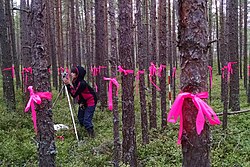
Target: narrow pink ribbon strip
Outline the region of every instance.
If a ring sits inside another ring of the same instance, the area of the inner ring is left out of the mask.
[[[176,67],[173,67],[172,79],[173,78],[175,78],[176,72]]]
[[[58,68],[58,76],[62,75],[60,74],[64,72],[64,68],[63,67],[59,67],[61,68]]]
[[[98,92],[98,87],[95,82],[94,84],[96,92]]]
[[[150,81],[153,86],[155,86],[158,91],[162,90],[152,81],[152,76],[156,75],[155,76],[157,75],[157,69],[153,62],[149,63],[152,65],[149,67],[149,74],[150,72],[149,77]]]
[[[22,77],[24,78],[25,77],[25,81],[23,82],[25,82],[25,86],[27,85],[28,79],[28,74],[27,76],[28,73],[32,74],[32,68],[30,67],[26,67],[28,68],[23,68],[22,73]],[[26,88],[25,87],[25,92],[26,92]],[[24,73],[25,75],[24,77]]]
[[[14,65],[11,66],[13,67],[8,68],[4,68],[3,71],[7,71],[11,70],[12,72],[12,78],[16,77],[15,76],[15,74]]]
[[[91,71],[93,76],[97,76],[98,74],[98,72],[99,68],[96,68],[94,65],[92,68],[91,66]]]
[[[212,81],[213,77],[212,74],[212,70],[213,70],[211,66],[208,66],[210,75],[210,88],[212,88]]]
[[[136,92],[138,96],[139,90],[139,78],[140,74],[144,74],[144,70],[139,70],[136,74],[136,78],[135,76],[136,82]]]
[[[118,72],[123,73],[125,74],[123,75],[133,74],[134,72],[134,70],[126,70],[124,69],[120,66],[118,66]]]
[[[162,72],[165,67],[166,70],[166,65],[161,64],[158,70],[158,77],[161,77],[162,76]]]
[[[208,92],[202,92],[195,95],[187,92],[183,93],[180,93],[177,97],[169,113],[168,114],[167,121],[171,123],[176,123],[176,122],[179,116],[180,118],[180,126],[177,144],[181,144],[181,139],[183,131],[183,113],[182,109],[185,98],[191,98],[198,111],[196,118],[196,130],[198,135],[200,135],[204,127],[205,121],[205,115],[211,125],[221,124],[220,123],[220,121],[216,114],[213,110],[206,102],[201,99],[208,98]]]
[[[250,66],[248,66],[248,76],[250,76]]]
[[[34,105],[34,102],[38,104],[41,104],[42,100],[41,98],[44,98],[50,100],[52,99],[52,93],[50,92],[40,92],[34,93],[33,86],[29,86],[28,89],[30,93],[30,98],[25,108],[25,112],[29,111],[30,107],[31,108],[32,116],[33,123],[35,132],[37,133],[36,115],[35,107]]]
[[[113,104],[112,89],[113,91],[112,85],[114,84],[117,88],[116,92],[116,96],[118,96],[119,83],[118,82],[116,79],[117,78],[107,78],[105,77],[102,79],[110,81],[109,82],[108,97],[108,103],[109,107],[108,105],[109,110],[113,110]]]

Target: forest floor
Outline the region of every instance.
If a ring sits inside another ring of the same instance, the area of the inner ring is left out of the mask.
[[[55,124],[65,124],[71,128],[68,130],[63,130],[56,132],[56,136],[63,136],[65,140],[56,139],[57,154],[56,157],[56,165],[64,167],[93,167],[112,166],[113,129],[113,114],[108,110],[101,112],[98,106],[96,110],[93,121],[95,126],[96,136],[94,139],[88,138],[84,129],[77,123],[77,127],[81,139],[81,143],[77,143],[71,119],[69,108],[66,97],[61,97],[53,109],[53,119]],[[24,166],[29,167],[38,166],[37,146],[35,140],[35,134],[33,129],[33,125],[30,112],[24,114],[24,108],[26,104],[24,104],[21,91],[17,91],[16,96],[18,105],[17,112],[7,112],[4,106],[2,98],[2,85],[0,91],[0,104],[2,108],[0,111],[1,116],[0,119],[0,166]],[[250,112],[241,114],[228,116],[228,130],[222,131],[222,125],[211,126],[212,141],[211,150],[211,166],[216,167],[250,167],[250,127]],[[165,130],[158,129],[150,130],[150,143],[145,146],[141,144],[140,111],[140,107],[138,99],[138,95],[135,95],[135,101],[136,125],[138,160],[140,166],[153,167],[182,167],[182,159],[181,146],[176,145],[179,127],[179,123],[175,124],[169,124]],[[223,112],[223,105],[220,99],[220,76],[214,74],[212,94],[212,100],[210,104],[216,113]],[[250,105],[247,102],[246,90],[243,88],[242,79],[240,82],[240,98],[241,110],[250,109]],[[157,115],[158,113],[158,127],[160,127],[160,111],[158,106]],[[122,138],[122,124],[120,127],[120,142]],[[58,95],[58,91],[53,90],[54,98]],[[121,107],[119,107],[120,120],[121,125]],[[221,115],[219,120],[223,121]],[[76,121],[76,112],[74,112]],[[121,162],[121,166],[124,166]]]

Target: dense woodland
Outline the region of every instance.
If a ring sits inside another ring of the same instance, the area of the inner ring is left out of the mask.
[[[2,110],[0,141],[4,144],[0,157],[0,165],[9,166],[138,166],[174,166],[195,167],[224,166],[249,166],[250,141],[248,136],[249,132],[250,83],[249,28],[248,14],[250,1],[246,0],[94,0],[54,0],[20,0],[20,5],[10,0],[0,0],[0,38],[1,76],[2,84],[0,93]],[[67,100],[64,92],[61,73],[65,72],[69,73],[71,66],[82,65],[87,71],[86,79],[97,92],[99,100],[94,122],[97,126],[97,135],[95,139],[89,139],[77,123],[76,127],[80,137],[76,139],[69,111],[68,101],[75,107],[74,100]],[[68,124],[70,129],[62,132],[54,130],[54,124],[59,123]],[[179,145],[175,144],[178,136]],[[178,121],[176,126],[171,123]],[[18,144],[23,146],[17,149]],[[214,110],[210,109],[208,103]]]

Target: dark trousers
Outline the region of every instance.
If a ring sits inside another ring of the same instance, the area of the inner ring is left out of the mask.
[[[95,108],[95,106],[90,106],[85,108],[79,107],[78,112],[78,118],[80,125],[84,126],[86,130],[91,129],[89,128],[93,128],[93,126],[92,119],[94,114]]]

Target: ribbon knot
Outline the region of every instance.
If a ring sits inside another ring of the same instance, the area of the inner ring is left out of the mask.
[[[162,76],[162,72],[165,67],[166,70],[166,65],[161,64],[158,70],[158,76],[161,77]]]
[[[198,135],[200,135],[204,127],[205,121],[205,115],[211,125],[221,124],[220,123],[220,121],[216,114],[213,110],[206,102],[201,99],[208,98],[208,92],[202,92],[195,95],[187,92],[184,93],[180,93],[177,97],[168,115],[167,120],[168,122],[172,123],[176,123],[178,117],[180,117],[180,126],[177,144],[180,144],[183,130],[183,116],[182,109],[185,98],[191,98],[198,111],[196,118],[196,131]]]
[[[117,78],[107,78],[105,77],[102,79],[107,80],[109,81],[108,96],[108,101],[109,107],[108,105],[109,109],[109,110],[113,110],[113,101],[112,92],[113,88],[112,85],[114,84],[117,88],[116,92],[116,96],[118,96],[119,83],[118,82],[116,79]]]
[[[152,65],[149,67],[149,78],[152,85],[155,86],[158,91],[162,90],[153,82],[152,77],[153,76],[155,75],[155,77],[157,73],[157,69],[154,63],[153,62],[149,63]]]
[[[35,132],[37,133],[36,115],[35,109],[34,102],[38,104],[41,104],[42,100],[42,98],[44,98],[50,100],[52,99],[52,95],[51,92],[40,92],[34,93],[33,86],[29,86],[28,89],[30,93],[30,98],[25,108],[25,112],[29,111],[30,107],[31,108],[32,116],[33,123]]]
[[[124,70],[119,64],[118,68],[118,72],[123,73],[125,74],[123,75],[133,74],[135,72],[132,70]]]

